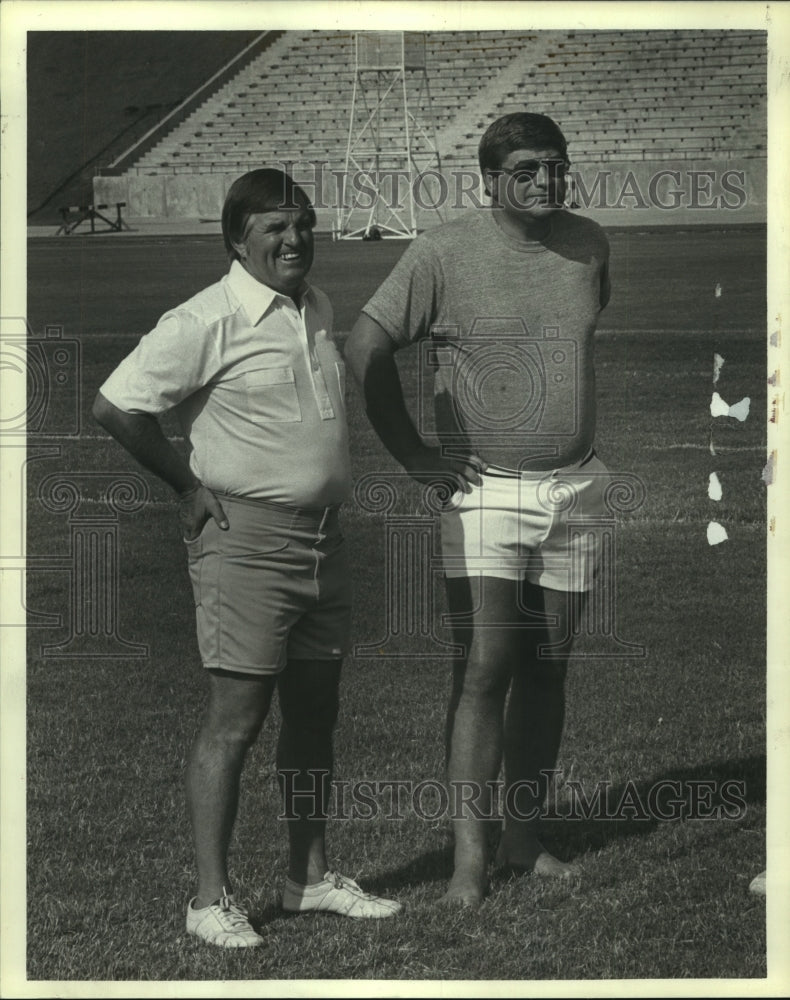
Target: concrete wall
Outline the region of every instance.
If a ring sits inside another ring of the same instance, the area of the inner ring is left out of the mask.
[[[129,218],[150,219],[219,219],[227,190],[236,175],[217,174],[139,175],[130,174],[120,177],[96,177],[93,182],[95,203],[126,202],[125,216]]]
[[[766,221],[766,160],[740,160],[615,162],[581,166],[573,176],[573,194],[579,211],[606,226],[747,223]],[[126,202],[125,216],[130,219],[219,220],[226,192],[238,174],[215,173],[94,178],[95,203]],[[417,229],[430,228],[486,201],[477,173],[473,168],[445,167],[439,176],[435,171],[410,186],[407,176],[389,176],[381,191],[386,204],[395,205],[404,226],[411,223],[408,192],[412,190]],[[335,231],[342,189],[339,172],[302,165],[293,171],[317,206],[318,230]],[[343,214],[344,229],[352,231],[365,227],[370,216],[371,190],[363,179],[356,184],[361,205],[350,216]],[[379,210],[376,222],[381,226],[401,227],[387,210]],[[346,188],[346,205],[354,200]]]

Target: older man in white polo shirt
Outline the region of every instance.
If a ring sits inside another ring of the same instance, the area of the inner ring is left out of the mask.
[[[344,366],[332,336],[332,310],[326,295],[304,281],[313,261],[315,215],[304,192],[281,171],[260,169],[240,177],[228,191],[221,224],[232,267],[224,278],[166,314],[102,386],[93,409],[96,419],[144,466],[162,478],[177,494],[195,599],[199,650],[210,680],[209,705],[187,769],[187,795],[198,869],[198,888],[187,910],[187,931],[223,947],[254,947],[264,942],[232,892],[227,860],[245,754],[258,735],[277,687],[283,719],[278,749],[278,765],[289,824],[290,864],[282,905],[289,911],[321,910],[356,917],[385,918],[399,911],[399,904],[366,894],[351,880],[328,869],[325,830],[341,661],[349,645],[349,574],[337,509],[350,493],[350,466],[344,406]],[[156,416],[172,408],[181,423],[190,454],[185,459],[164,436]]]

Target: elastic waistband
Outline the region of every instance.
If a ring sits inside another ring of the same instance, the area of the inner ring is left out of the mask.
[[[488,465],[483,475],[499,478],[513,478],[517,479],[532,478],[542,478],[548,475],[554,476],[578,471],[596,456],[595,450],[591,447],[586,454],[577,462],[565,467],[558,468],[551,470],[516,470],[494,465]]]

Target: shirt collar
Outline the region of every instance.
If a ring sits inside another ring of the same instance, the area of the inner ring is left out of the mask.
[[[247,271],[238,260],[234,260],[231,265],[228,276],[228,282],[244,309],[252,325],[256,325],[271,306],[275,299],[280,298],[293,305],[292,299],[260,282]],[[302,300],[306,300],[311,290],[309,285],[305,282],[301,288]]]

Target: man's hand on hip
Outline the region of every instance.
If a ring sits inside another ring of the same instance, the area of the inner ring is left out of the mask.
[[[412,478],[426,485],[439,485],[443,488],[449,490],[448,497],[459,489],[466,493],[470,492],[472,485],[481,485],[480,473],[485,471],[487,464],[476,455],[460,458],[444,456],[441,448],[428,446],[424,444],[409,454],[403,464],[406,471]]]
[[[179,516],[183,538],[187,541],[193,541],[199,536],[208,520],[213,517],[221,530],[228,530],[229,524],[221,505],[213,493],[200,482],[189,490],[179,494]]]

